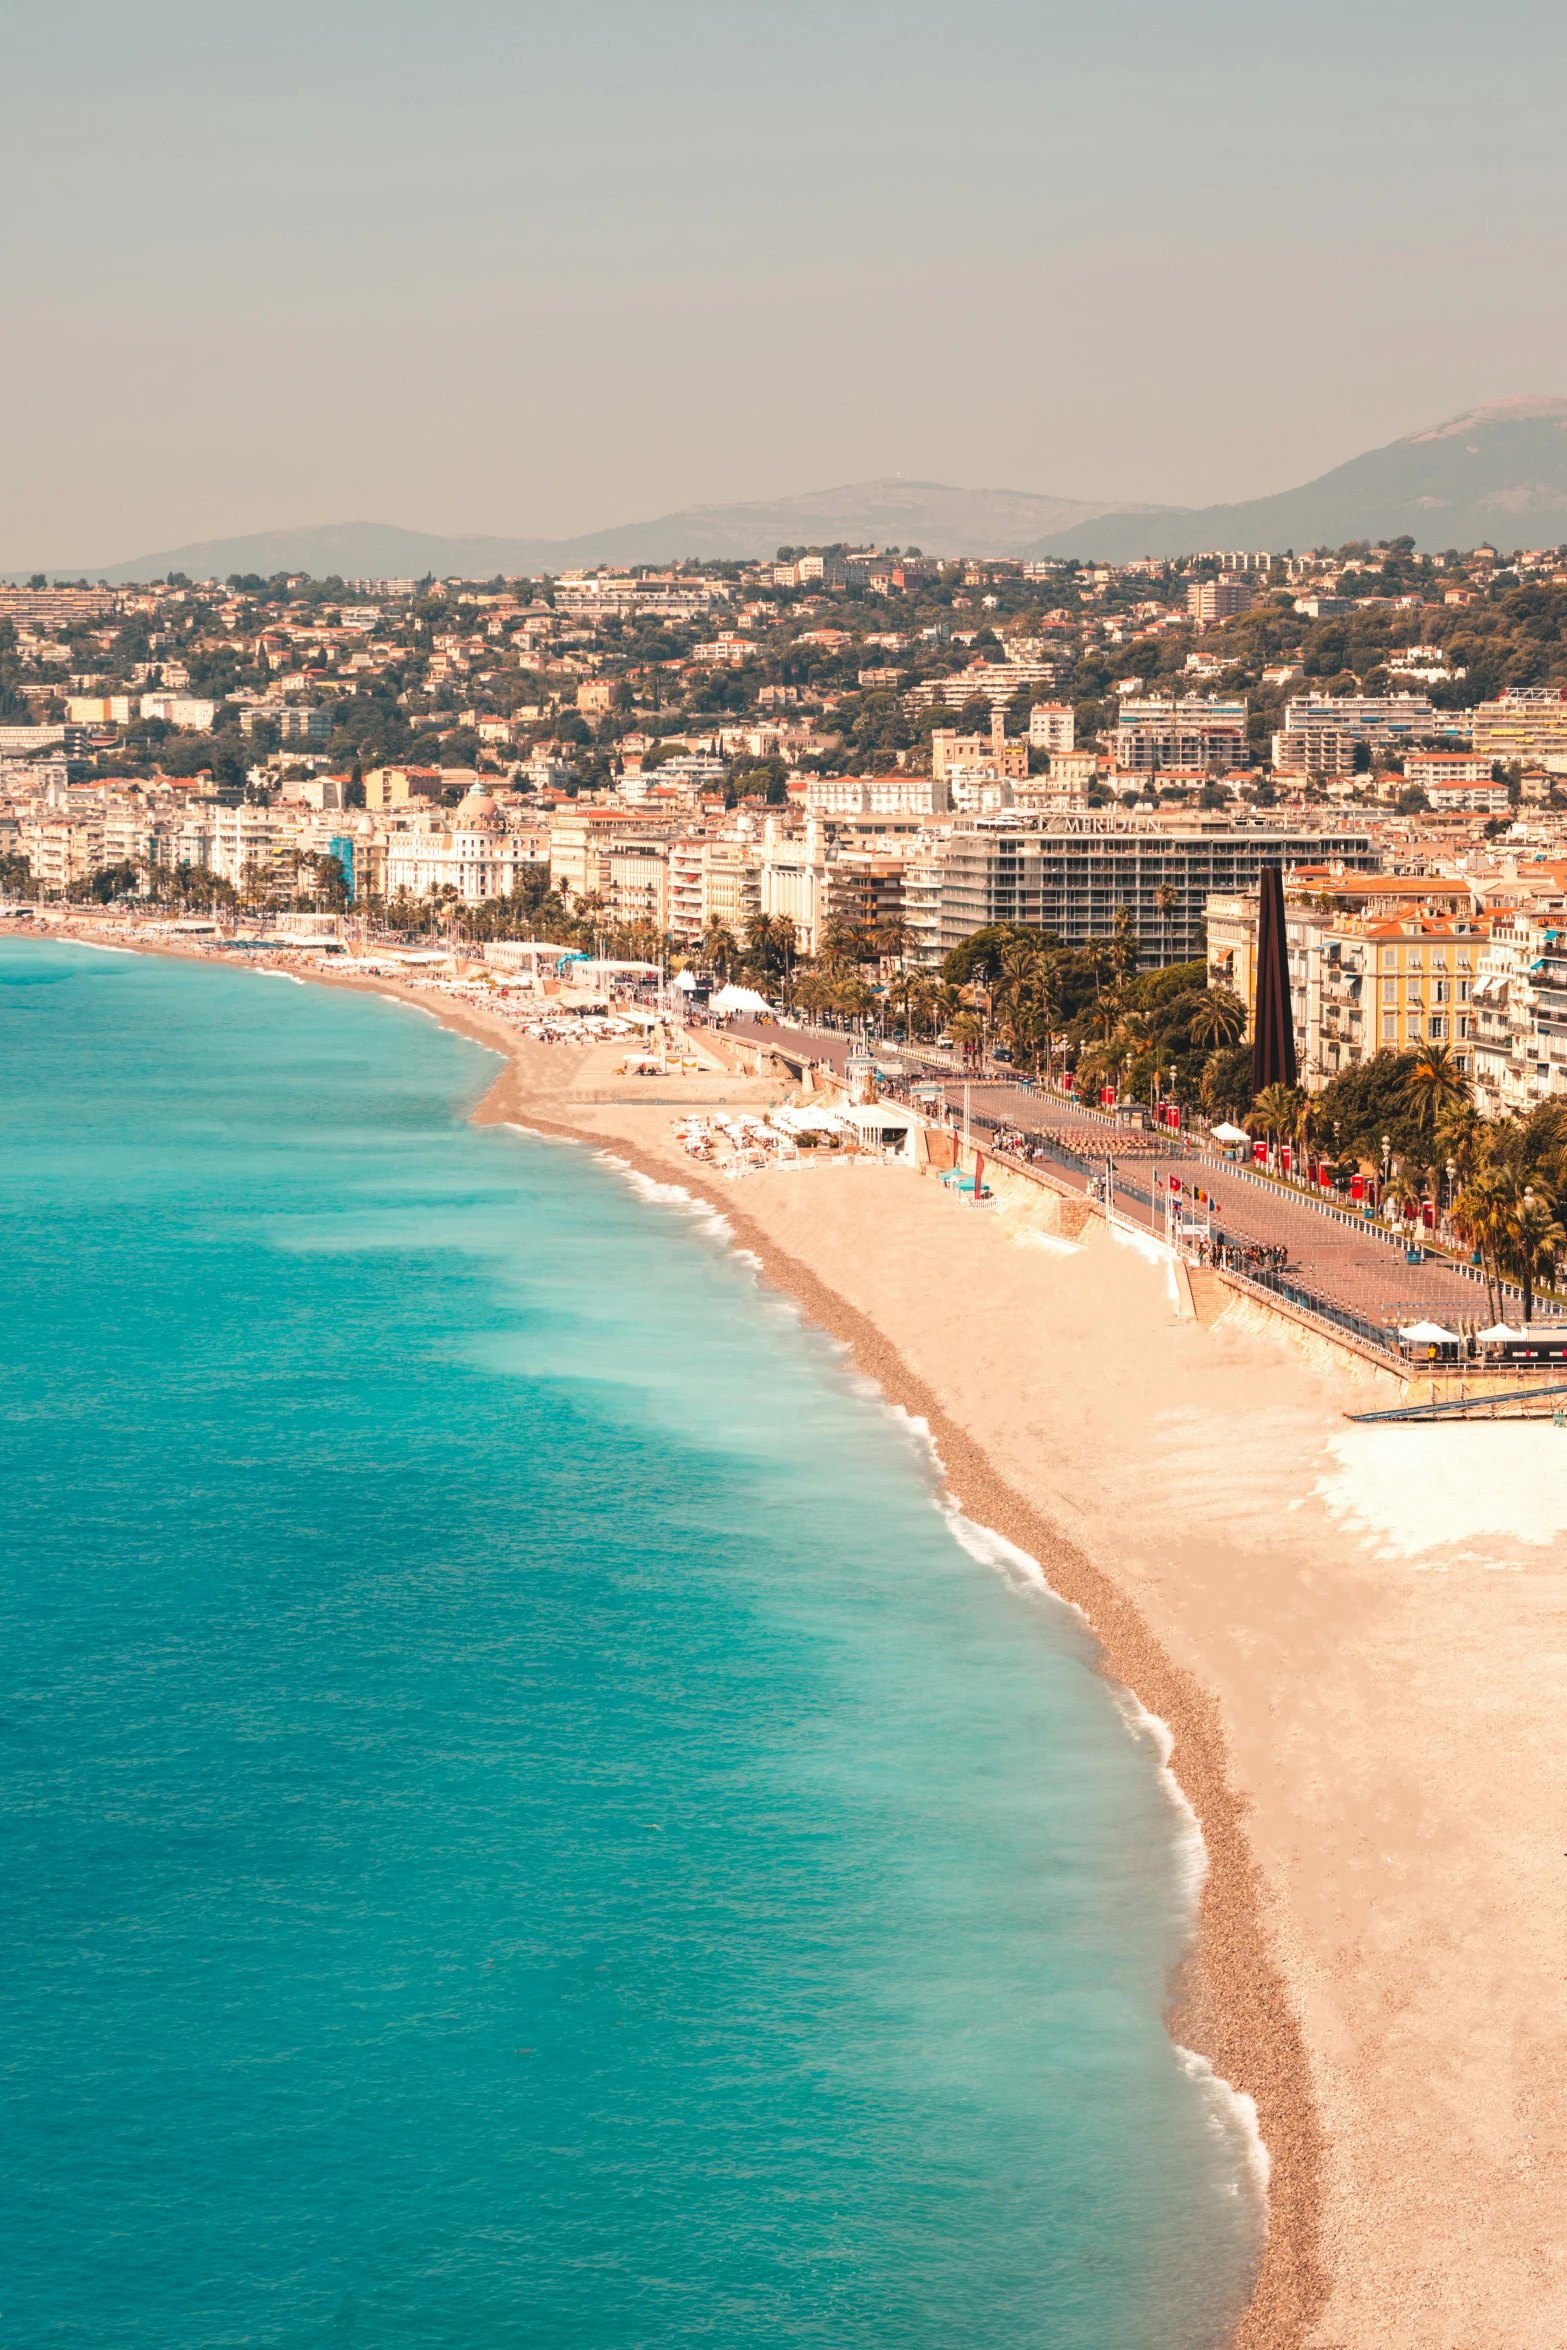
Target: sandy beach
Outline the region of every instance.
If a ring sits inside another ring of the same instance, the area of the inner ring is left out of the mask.
[[[1567,1434],[1546,1424],[1351,1427],[1343,1414],[1392,1396],[1391,1382],[1216,1287],[1198,1286],[1194,1315],[1158,1250],[1032,1188],[975,1211],[907,1165],[799,1163],[729,1182],[692,1162],[672,1138],[675,1096],[740,1104],[784,1098],[783,1080],[714,1073],[676,1081],[615,1078],[616,1050],[531,1044],[486,1012],[378,980],[507,1056],[477,1118],[575,1138],[714,1205],[770,1282],[845,1343],[888,1399],[926,1420],[961,1509],[1029,1553],[1093,1624],[1110,1675],[1171,1728],[1173,1768],[1201,1823],[1209,1860],[1198,1937],[1171,2029],[1255,2105],[1271,2164],[1267,2250],[1238,2343],[1328,2350],[1439,2344],[1443,2350],[1557,2350],[1567,2339],[1567,1844],[1567,1730],[1557,1698],[1567,1634],[1558,1546],[1567,1528]]]

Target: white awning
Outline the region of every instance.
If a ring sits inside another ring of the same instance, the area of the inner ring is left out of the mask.
[[[1248,1142],[1251,1138],[1247,1132],[1226,1122],[1211,1129],[1213,1139],[1227,1145],[1231,1145]]]
[[[1426,1345],[1456,1345],[1461,1343],[1459,1334],[1432,1322],[1424,1322],[1398,1329],[1398,1336],[1404,1343]]]
[[[847,1105],[838,1113],[843,1119],[867,1130],[888,1131],[895,1129],[906,1132],[913,1121],[910,1113],[905,1110],[895,1112],[879,1104]]]
[[[1500,1343],[1510,1341],[1522,1341],[1530,1335],[1526,1331],[1509,1327],[1504,1321],[1476,1334],[1480,1343]]]

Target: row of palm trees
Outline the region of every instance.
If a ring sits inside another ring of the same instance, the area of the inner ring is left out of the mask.
[[[1424,1046],[1405,1080],[1405,1097],[1418,1141],[1395,1156],[1384,1139],[1383,1196],[1406,1215],[1439,1221],[1444,1211],[1452,1233],[1479,1256],[1492,1319],[1503,1319],[1503,1283],[1512,1278],[1522,1290],[1524,1320],[1531,1321],[1537,1291],[1554,1288],[1559,1260],[1567,1247],[1562,1211],[1567,1202],[1567,1104],[1545,1104],[1523,1117],[1485,1118],[1476,1106],[1466,1077],[1446,1043]],[[1303,1164],[1328,1141],[1329,1116],[1322,1097],[1276,1084],[1257,1097],[1244,1123],[1255,1136],[1266,1136],[1271,1148],[1288,1141]],[[1339,1158],[1334,1135],[1334,1179],[1346,1179],[1361,1165],[1358,1157]]]

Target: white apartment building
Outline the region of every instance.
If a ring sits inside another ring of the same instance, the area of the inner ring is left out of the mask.
[[[243,804],[237,807],[215,806],[207,813],[206,827],[209,837],[207,869],[239,889],[247,881],[249,867],[270,872],[288,845],[291,828],[269,808]]]
[[[1173,769],[1191,772],[1225,773],[1245,766],[1247,759],[1247,701],[1187,696],[1178,698],[1145,697],[1121,701],[1114,737],[1114,764],[1119,771],[1142,775]]]
[[[764,915],[792,922],[800,952],[815,954],[828,911],[829,874],[826,832],[818,820],[809,821],[802,832],[786,832],[771,816],[765,823],[759,863],[759,909]]]
[[[701,927],[704,931],[714,923],[721,924],[738,939],[747,935],[751,921],[760,910],[760,860],[755,845],[744,838],[727,840],[709,840],[703,843],[701,873],[702,878]]]
[[[872,776],[813,776],[806,781],[806,812],[812,818],[859,816],[910,816],[945,813],[952,805],[945,775],[924,776],[899,770]],[[974,738],[988,749],[988,738]]]
[[[35,892],[44,896],[61,896],[76,881],[85,879],[104,864],[102,820],[92,815],[69,816],[52,812],[22,817],[18,825],[18,849],[29,860]]]
[[[670,853],[668,843],[652,840],[622,839],[605,842],[598,851],[600,887],[608,921],[618,924],[640,923],[652,925],[662,936],[670,927],[669,910]]]
[[[217,704],[213,701],[176,692],[157,691],[140,696],[139,713],[142,719],[159,719],[176,728],[188,731],[210,731],[216,715]]]
[[[1071,704],[1042,703],[1031,706],[1029,717],[1028,743],[1030,748],[1047,750],[1052,756],[1072,753],[1075,747],[1075,713]]]
[[[667,887],[668,895],[667,929],[678,939],[689,943],[699,938],[702,929],[703,887],[703,839],[676,839],[670,844]]]
[[[1203,627],[1243,613],[1251,608],[1255,592],[1249,580],[1231,573],[1225,573],[1216,578],[1193,583],[1187,590],[1188,614]]]
[[[1490,938],[1479,958],[1479,974],[1474,989],[1474,1075],[1477,1104],[1485,1114],[1525,1113],[1545,1100],[1567,1094],[1567,906],[1559,899],[1555,906],[1513,910],[1492,916]]]
[[[1451,728],[1454,716],[1436,713],[1427,695],[1402,694],[1390,696],[1297,696],[1286,703],[1284,728],[1273,735],[1273,765],[1280,771],[1298,774],[1346,775],[1354,773],[1357,745],[1372,749],[1400,749]]]
[[[1567,695],[1559,688],[1518,689],[1476,707],[1472,720],[1472,742],[1475,753],[1499,764],[1567,763]]]
[[[448,816],[422,816],[385,833],[385,894],[420,897],[449,889],[465,904],[511,895],[530,875],[542,875],[550,863],[541,834],[508,831],[498,819],[457,809]]]

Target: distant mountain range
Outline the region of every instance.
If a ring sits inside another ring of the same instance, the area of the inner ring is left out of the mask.
[[[1111,510],[1108,503],[998,491],[975,491],[891,478],[772,501],[692,508],[649,521],[560,540],[479,535],[447,537],[366,521],[285,529],[176,547],[107,566],[81,566],[71,573],[118,584],[181,572],[194,579],[250,573],[307,572],[313,576],[382,577],[537,575],[606,564],[658,563],[693,558],[745,560],[773,554],[778,545],[848,543],[920,547],[932,555],[977,552],[1011,555]]]
[[[1281,551],[1408,534],[1424,549],[1553,545],[1567,538],[1567,398],[1531,397],[1487,405],[1351,460],[1299,488],[1243,503],[1189,509],[962,488],[890,478],[777,500],[701,507],[566,540],[488,536],[446,537],[363,521],[285,529],[173,548],[113,564],[56,567],[50,577],[84,576],[116,584],[182,572],[195,579],[284,571],[359,577],[536,575],[597,565],[771,556],[777,546],[834,543],[918,546],[928,555],[1071,556],[1117,561],[1233,548]]]
[[[1487,405],[1358,457],[1297,489],[1249,502],[1190,510],[1109,511],[1056,532],[1037,551],[1115,561],[1217,550],[1302,550],[1409,534],[1423,550],[1468,549],[1490,542],[1505,552],[1567,540],[1567,398],[1533,397]]]

